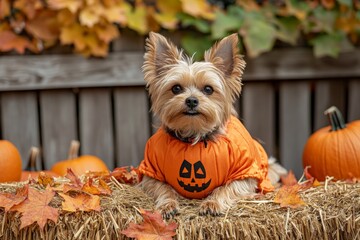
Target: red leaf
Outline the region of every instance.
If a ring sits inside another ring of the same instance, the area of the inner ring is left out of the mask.
[[[110,173],[109,177],[113,177],[118,181],[121,183],[123,183],[133,185],[139,183],[141,180],[141,175],[137,168],[125,166],[126,167],[122,167],[116,168]]]
[[[33,188],[28,188],[28,198],[24,201],[18,205],[11,208],[11,211],[18,211],[22,213],[22,215],[20,219],[21,223],[20,229],[21,229],[30,225],[33,223],[37,222],[41,229],[43,229],[48,219],[56,223],[59,216],[58,209],[52,207],[48,205],[53,198],[55,194],[55,192],[51,190],[47,189],[44,191],[40,191]]]
[[[172,237],[176,235],[177,223],[173,222],[167,225],[163,220],[161,214],[158,212],[152,212],[145,210],[139,210],[143,218],[143,222],[139,224],[130,223],[127,229],[120,232],[130,238],[135,238],[141,240],[149,239],[168,240],[172,240]]]
[[[283,177],[282,175],[281,178],[281,182],[284,184],[282,185],[290,186],[298,184],[298,182],[293,172],[291,171],[293,170],[290,170],[287,176]]]
[[[17,189],[15,194],[7,193],[0,193],[0,207],[4,207],[5,211],[5,212],[9,211],[12,207],[19,204],[25,200],[28,196],[28,193],[29,185],[27,184],[22,187]]]
[[[2,31],[0,35],[0,51],[5,51],[3,52],[9,51],[14,49],[15,50],[19,53],[22,54],[24,54],[26,48],[31,48],[31,42],[27,39],[21,36],[16,35],[16,34],[11,31],[5,30],[6,31]]]

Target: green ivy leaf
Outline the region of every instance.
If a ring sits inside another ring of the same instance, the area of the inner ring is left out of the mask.
[[[309,42],[314,46],[314,53],[316,57],[330,56],[336,58],[339,54],[341,50],[341,46],[344,36],[343,34],[337,33],[333,33],[329,34],[322,34],[316,37]]]
[[[300,22],[297,18],[293,17],[281,17],[275,21],[277,28],[277,38],[282,41],[295,45],[299,36],[300,32]]]
[[[184,35],[181,39],[181,44],[184,49],[189,56],[193,56],[195,61],[199,61],[199,60],[203,59],[204,53],[207,50],[212,46],[213,42],[213,41],[209,35],[204,35],[192,34],[191,33]]]
[[[329,33],[333,32],[337,17],[338,17],[338,13],[336,11],[332,10],[327,10],[321,7],[316,7],[313,12],[314,20],[314,27],[313,31],[319,32],[324,31]]]
[[[229,8],[228,13],[223,12],[221,11],[217,11],[216,13],[215,20],[212,25],[211,27],[212,37],[215,39],[220,39],[226,36],[230,33],[232,32],[236,32],[239,30],[243,23],[242,9],[238,7],[233,6],[232,8]]]
[[[197,18],[194,17],[184,13],[179,13],[178,15],[177,13],[178,20],[179,18],[181,22],[183,27],[188,27],[192,26],[202,33],[209,33],[210,31],[210,23],[207,21],[203,19]]]
[[[286,2],[288,9],[289,13],[290,13],[295,16],[300,20],[305,20],[309,11],[311,10],[309,5],[304,1],[292,0],[286,0]]]
[[[245,22],[243,27],[240,32],[244,39],[244,43],[248,54],[251,57],[255,57],[259,55],[264,52],[271,50],[275,42],[277,33],[275,28],[270,22],[263,18],[258,14],[254,12],[251,12],[246,14]]]

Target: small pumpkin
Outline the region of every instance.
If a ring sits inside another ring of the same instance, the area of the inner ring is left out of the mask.
[[[303,167],[310,166],[309,173],[314,177],[321,181],[325,180],[326,176],[332,176],[336,179],[347,179],[355,177],[360,179],[360,120],[354,121],[346,125],[341,113],[337,108],[333,106],[326,110],[325,113],[329,118],[331,125],[320,129],[311,135],[304,148],[303,157]]]
[[[52,166],[51,171],[61,176],[66,175],[68,168],[71,168],[75,174],[80,175],[84,174],[88,171],[101,172],[105,171],[105,173],[109,171],[105,163],[99,158],[95,156],[90,155],[86,155],[78,156],[79,149],[80,145],[79,141],[74,141],[71,142],[68,159],[60,161],[56,163]]]
[[[39,153],[39,148],[35,147],[32,147],[30,150],[29,159],[26,167],[22,172],[20,181],[25,181],[29,179],[30,178],[37,179],[38,175],[39,177],[40,172],[43,172],[50,176],[54,177],[58,177],[59,175],[50,171],[42,170],[44,171],[39,171],[36,164]]]
[[[20,154],[18,150],[14,144],[9,141],[5,140],[0,140],[0,182],[2,182],[19,181],[21,176],[22,167],[22,163]]]

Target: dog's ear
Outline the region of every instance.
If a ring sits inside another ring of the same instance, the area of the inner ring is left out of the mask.
[[[226,37],[219,42],[215,44],[212,48],[205,52],[205,61],[211,62],[223,73],[225,78],[227,79],[229,78],[241,80],[241,77],[243,73],[243,69],[245,68],[245,62],[242,57],[239,53],[238,46],[239,41],[238,39],[238,35],[235,33],[227,37]]]
[[[177,61],[181,59],[182,53],[177,48],[174,44],[169,41],[164,37],[158,33],[150,32],[149,36],[146,40],[146,47],[145,45],[146,51],[144,58],[143,70],[145,77],[145,81],[150,82],[153,80],[158,79],[171,68],[172,65],[177,63]]]

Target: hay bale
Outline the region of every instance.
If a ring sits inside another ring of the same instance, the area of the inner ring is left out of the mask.
[[[328,185],[309,189],[301,194],[307,205],[301,208],[295,209],[280,208],[278,204],[273,203],[274,194],[268,194],[260,200],[240,200],[235,207],[229,210],[225,215],[220,217],[202,216],[198,215],[199,200],[180,199],[180,214],[174,219],[178,222],[177,239],[321,239],[360,239],[360,183],[352,184],[340,182],[326,184]],[[4,214],[4,210],[0,210],[0,239],[117,239],[126,239],[119,231],[126,228],[129,222],[141,222],[142,218],[136,209],[154,209],[154,201],[138,189],[130,186],[112,182],[110,185],[113,190],[112,196],[102,197],[101,201],[102,211],[98,212],[82,213],[83,212],[69,213],[61,212],[58,223],[54,224],[50,222],[46,225],[44,231],[40,231],[39,227],[34,224],[19,231],[20,222],[18,213],[10,213]],[[13,191],[19,185],[1,184],[0,191]],[[60,206],[60,200],[56,200],[51,204]]]

